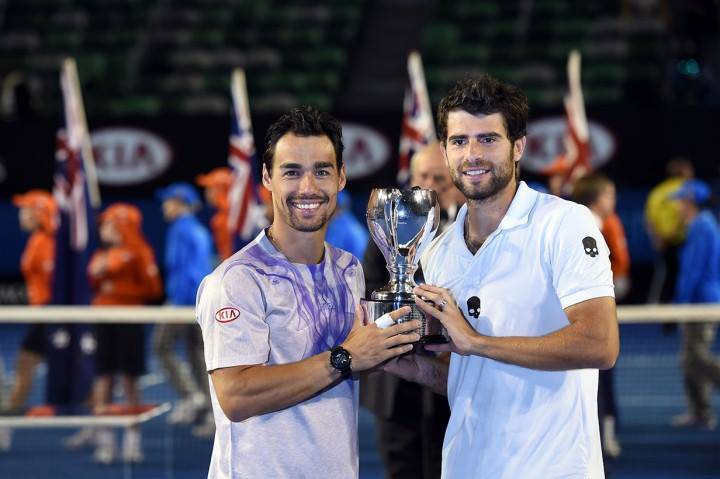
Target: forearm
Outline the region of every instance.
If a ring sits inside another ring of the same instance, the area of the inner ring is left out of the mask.
[[[435,393],[443,395],[447,395],[447,384],[449,365],[449,354],[438,357],[430,356],[417,356],[415,360],[418,368],[416,374],[412,377],[407,379],[411,380],[431,389]]]
[[[493,337],[480,335],[475,339],[472,353],[499,361],[532,369],[551,371],[592,368],[605,369],[612,367],[617,356],[617,348],[609,338],[601,337],[584,330],[575,323],[555,332],[539,337]]]
[[[223,410],[228,418],[233,421],[241,421],[251,417],[277,411],[298,404],[341,379],[340,373],[329,365],[329,352],[324,352],[301,361],[289,364],[265,366],[259,365],[232,372],[230,376],[222,370],[213,371],[211,375]]]

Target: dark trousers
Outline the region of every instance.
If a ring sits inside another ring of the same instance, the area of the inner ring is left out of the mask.
[[[394,410],[389,418],[376,417],[376,426],[379,451],[385,467],[385,479],[440,479],[442,447],[444,436],[450,414],[446,397],[435,394],[417,384],[402,381],[398,388]]]
[[[690,323],[682,326],[682,344],[681,359],[685,383],[685,387],[690,413],[697,418],[705,420],[714,418],[714,413],[711,404],[711,398],[712,386],[720,386],[720,360],[713,355],[710,349],[715,339],[717,325],[713,323]]]
[[[614,388],[614,369],[607,370],[600,370],[599,373],[598,396],[598,410],[600,418],[604,416],[612,416],[617,418],[617,412]]]

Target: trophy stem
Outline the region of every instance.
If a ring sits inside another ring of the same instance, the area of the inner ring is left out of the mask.
[[[417,269],[417,264],[395,263],[386,264],[386,267],[390,274],[390,280],[389,285],[391,285],[390,290],[399,292],[402,291],[412,293],[412,289],[417,285],[414,280],[414,275]]]

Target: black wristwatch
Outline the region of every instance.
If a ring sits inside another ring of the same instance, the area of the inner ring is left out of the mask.
[[[349,351],[345,349],[341,346],[336,346],[330,350],[330,366],[342,373],[343,376],[347,376],[351,373],[352,369],[351,370],[352,357]]]

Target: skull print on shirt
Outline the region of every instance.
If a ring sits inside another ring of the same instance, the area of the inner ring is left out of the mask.
[[[582,239],[584,250],[587,255],[593,258],[597,256],[599,252],[596,240],[589,236]]]
[[[477,319],[480,315],[480,308],[481,304],[480,300],[477,296],[473,296],[469,298],[468,297],[467,302],[468,314],[473,317]]]

